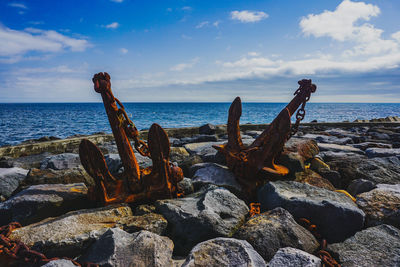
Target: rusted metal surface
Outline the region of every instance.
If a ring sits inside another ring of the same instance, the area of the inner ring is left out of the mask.
[[[260,214],[260,203],[256,203],[252,202],[251,204],[250,202],[250,208],[249,213],[250,217],[252,217],[256,215]]]
[[[183,173],[181,169],[169,162],[170,145],[168,137],[165,131],[157,124],[153,124],[150,129],[148,135],[148,145],[143,141],[138,138],[139,134],[137,129],[126,113],[123,104],[112,94],[111,87],[110,76],[106,73],[99,73],[93,76],[94,90],[101,94],[104,105],[115,140],[124,170],[122,174],[114,177],[109,171],[104,158],[98,147],[88,140],[84,139],[80,144],[79,151],[81,162],[85,169],[94,179],[96,183],[95,187],[89,189],[89,194],[92,199],[105,205],[113,203],[126,202],[132,202],[145,199],[151,200],[163,198],[170,198],[180,196],[181,194],[177,183],[183,179]],[[153,163],[152,167],[141,169],[138,164],[130,142],[129,138],[133,140],[137,151],[144,156],[150,157]]]
[[[261,185],[267,180],[275,180],[280,178],[288,173],[288,169],[275,163],[276,158],[280,155],[285,143],[290,137],[296,133],[300,122],[305,117],[305,106],[310,97],[316,90],[316,85],[312,84],[311,80],[305,80],[298,81],[299,87],[294,94],[295,96],[292,100],[279,114],[262,134],[248,147],[244,146],[241,137],[239,123],[242,111],[241,99],[237,97],[230,106],[229,112],[227,129],[228,133],[228,144],[213,147],[225,155],[228,167],[234,172],[237,180],[242,185],[249,195],[253,195],[255,189]],[[291,126],[290,118],[297,111],[295,124]]]
[[[22,226],[17,222],[13,222],[9,224],[0,227],[0,266],[4,267],[9,266],[41,266],[51,261],[61,259],[57,257],[48,258],[43,254],[37,251],[31,249],[22,242],[17,240],[13,240],[9,239],[11,232],[16,229]],[[99,267],[99,265],[94,263],[86,262],[81,264],[71,258],[63,257],[62,259],[70,260],[74,265],[81,267]]]

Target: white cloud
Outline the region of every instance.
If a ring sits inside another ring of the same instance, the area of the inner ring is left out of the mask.
[[[214,27],[218,28],[220,23],[222,22],[219,20],[218,20],[214,22],[213,25]]]
[[[128,49],[124,48],[121,48],[120,51],[122,54],[127,54],[129,52]]]
[[[391,36],[393,39],[400,43],[400,31],[393,33]]]
[[[209,25],[209,21],[202,21],[204,22],[200,22],[196,27],[196,29],[202,28],[208,25]]]
[[[181,63],[174,66],[169,69],[172,71],[182,71],[186,69],[191,68],[199,61],[199,58],[197,57],[193,59],[190,62],[186,63]]]
[[[248,55],[253,57],[258,56],[261,54],[257,52],[248,52]]]
[[[231,14],[231,19],[236,20],[238,20],[245,23],[256,22],[260,21],[264,19],[268,18],[269,15],[264,12],[260,11],[252,11],[245,10],[241,11],[233,11],[229,14]]]
[[[111,0],[112,2],[121,3],[125,0]]]
[[[83,51],[90,46],[89,42],[86,40],[69,37],[52,30],[44,30],[32,28],[27,28],[23,31],[13,30],[9,28],[0,26],[0,40],[2,40],[2,44],[0,47],[0,57],[7,57],[2,61],[14,58],[17,61],[21,60],[23,55],[29,52],[33,51],[45,53],[52,52],[60,52],[65,50],[76,51]]]
[[[8,4],[9,6],[23,9],[28,9],[26,5],[22,3],[18,3],[14,2],[15,3],[10,3]]]
[[[121,25],[117,22],[112,22],[114,23],[111,23],[107,25],[103,26],[104,27],[108,29],[115,29],[119,27]]]

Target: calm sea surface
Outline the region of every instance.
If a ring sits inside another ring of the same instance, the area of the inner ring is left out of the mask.
[[[16,144],[28,139],[38,138],[44,136],[54,136],[62,138],[76,134],[91,134],[97,132],[111,132],[107,117],[102,103],[26,103],[22,104],[0,104],[0,146],[10,144]],[[157,123],[166,128],[175,127],[200,126],[205,123],[220,124],[226,123],[230,103],[125,103],[125,109],[139,130],[149,128],[152,123]],[[331,122],[349,120],[378,118],[390,116],[400,116],[400,103],[393,104],[341,103],[308,103],[306,107],[306,116],[303,122],[308,122],[313,120]],[[243,103],[243,112],[240,123],[269,123],[287,103]]]

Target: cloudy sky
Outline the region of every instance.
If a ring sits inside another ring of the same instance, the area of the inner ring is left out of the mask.
[[[114,94],[125,102],[229,102],[238,95],[247,102],[287,102],[296,88],[298,79],[311,78],[318,86],[318,90],[311,100],[315,102],[400,102],[400,0],[375,1],[299,0],[260,1],[206,0],[147,1],[129,0],[106,0],[90,1],[74,0],[10,1],[2,0],[0,4],[0,102],[99,102],[101,97],[92,90],[91,76],[95,73],[105,70],[111,74]]]

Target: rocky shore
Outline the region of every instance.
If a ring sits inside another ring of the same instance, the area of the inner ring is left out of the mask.
[[[13,231],[9,238],[20,241],[49,257],[68,257],[83,262],[87,261],[107,266],[321,266],[321,259],[315,256],[320,245],[316,237],[299,223],[299,218],[306,218],[316,225],[319,233],[328,241],[327,251],[343,266],[400,266],[400,122],[395,117],[380,120],[334,123],[312,123],[302,124],[297,134],[287,142],[278,162],[289,169],[289,174],[281,180],[268,182],[258,189],[257,195],[262,213],[249,217],[249,207],[240,185],[226,165],[225,158],[211,146],[227,142],[226,126],[205,125],[200,127],[167,130],[171,145],[171,160],[181,166],[185,177],[181,184],[185,191],[183,198],[102,207],[88,200],[88,189],[95,183],[81,165],[77,148],[83,135],[66,139],[44,138],[15,146],[0,147],[0,226],[16,221],[24,226]],[[113,173],[121,172],[122,164],[112,136],[101,133],[85,137],[95,143],[105,155],[109,170]],[[241,125],[243,143],[250,144],[268,125]],[[49,262],[44,266],[76,266],[69,260],[62,259]],[[137,160],[142,168],[151,166],[151,160],[136,153]],[[142,131],[140,136],[145,139],[148,132]]]

